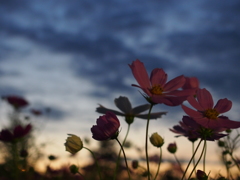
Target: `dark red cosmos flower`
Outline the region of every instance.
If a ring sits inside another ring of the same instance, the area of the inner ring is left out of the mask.
[[[129,65],[135,78],[139,85],[132,84],[135,86],[142,89],[146,95],[145,97],[149,102],[157,104],[161,104],[162,103],[169,106],[176,106],[182,104],[182,102],[186,100],[188,96],[193,95],[194,95],[195,90],[194,89],[190,89],[178,90],[180,88],[185,84],[185,77],[182,75],[175,78],[167,82],[167,75],[164,71],[163,69],[157,68],[153,69],[152,73],[151,71],[150,79],[144,65],[141,61],[137,60],[130,65]]]
[[[33,115],[38,116],[42,115],[42,111],[36,109],[32,109],[30,110]]]
[[[24,127],[23,127],[20,125],[16,126],[13,130],[13,132],[11,132],[11,131],[7,129],[3,129],[0,133],[0,140],[4,142],[12,142],[17,139],[20,138],[21,138],[28,134],[32,128],[31,124],[29,124]]]
[[[7,102],[15,108],[17,109],[25,107],[30,104],[28,102],[28,101],[23,98],[19,96],[11,95],[7,96],[4,96],[1,98],[7,101]]]
[[[227,135],[228,134],[221,134],[220,132],[227,130],[224,128],[216,130],[206,128],[202,126],[192,119],[191,117],[187,116],[183,116],[182,121],[179,122],[180,125],[176,125],[171,129],[169,130],[177,134],[187,137],[190,141],[194,142],[195,141],[199,138],[205,140],[207,140],[212,141],[217,140]]]
[[[112,139],[115,139],[118,135],[119,131],[118,130],[120,126],[120,123],[117,117],[114,113],[110,112],[107,112],[105,115],[101,116],[97,119],[97,125],[93,125],[91,129],[92,134],[92,138],[96,140],[101,141]]]
[[[212,96],[209,91],[204,88],[205,89],[198,89],[196,96],[196,100],[193,96],[189,96],[187,100],[192,107],[196,109],[197,110],[194,110],[184,105],[182,105],[182,109],[184,110],[186,114],[193,118],[196,122],[206,128],[212,129],[216,129],[215,130],[224,128],[228,129],[239,128],[240,126],[240,122],[233,121],[228,119],[228,117],[220,115],[221,114],[226,112],[230,110],[232,106],[232,102],[226,98],[218,100],[217,104],[214,107],[214,104]]]

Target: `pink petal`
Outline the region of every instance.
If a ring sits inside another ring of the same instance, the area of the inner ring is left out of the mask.
[[[152,86],[159,85],[162,87],[164,86],[167,80],[167,74],[163,71],[165,70],[157,68],[155,69],[151,72],[150,80],[152,85]]]
[[[167,91],[172,91],[182,87],[185,83],[185,78],[182,74],[181,76],[179,76],[173,79],[167,83],[166,83],[164,87],[163,86],[164,91],[169,92]]]
[[[164,95],[175,96],[188,96],[186,97],[190,96],[193,96],[195,94],[195,90],[193,89],[186,89],[184,90],[175,90],[168,92],[164,93]]]
[[[177,106],[183,103],[184,100],[186,100],[186,97],[182,97],[166,96],[153,96],[152,99],[153,102],[156,103],[160,103],[160,104],[162,103],[169,106]]]
[[[232,129],[239,128],[240,126],[240,122],[236,121],[229,120],[226,116],[219,116],[217,120],[221,126],[221,127],[218,128],[225,128]]]
[[[185,89],[198,88],[199,88],[199,82],[197,78],[195,77],[185,77],[186,81],[183,87],[181,88]]]
[[[149,77],[147,72],[143,63],[137,59],[136,61],[132,61],[134,62],[130,65],[128,66],[130,67],[135,78],[139,85],[143,88],[151,88],[150,83]]]
[[[197,97],[199,104],[203,107],[201,108],[205,109],[213,108],[214,103],[212,97],[212,96],[209,91],[204,88],[205,89],[199,89],[197,92]]]
[[[204,111],[205,110],[193,96],[189,96],[187,100],[191,106],[200,111]]]
[[[221,114],[226,112],[230,110],[232,106],[232,102],[226,98],[224,99],[222,99],[218,100],[218,101],[214,108]]]
[[[186,114],[195,119],[196,118],[203,118],[203,114],[202,113],[189,108],[186,106],[182,104],[182,106],[181,104],[182,108]]]
[[[199,118],[193,118],[195,122],[196,122],[202,126],[206,128],[209,128],[209,123],[211,120],[207,118],[203,117]]]

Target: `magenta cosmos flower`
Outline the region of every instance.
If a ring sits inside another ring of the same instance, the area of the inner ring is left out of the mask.
[[[10,96],[3,96],[2,99],[5,100],[11,105],[15,108],[17,109],[27,107],[25,106],[29,105],[28,101],[23,98],[22,97],[13,95],[8,95]]]
[[[233,121],[228,119],[228,117],[221,115],[220,114],[224,113],[230,110],[232,106],[232,102],[226,98],[218,100],[217,104],[214,107],[214,104],[212,96],[209,91],[204,88],[205,89],[198,89],[196,96],[196,100],[193,96],[189,96],[187,100],[192,107],[196,109],[197,110],[194,110],[184,105],[182,105],[183,110],[199,124],[206,128],[213,129],[228,129],[239,128],[240,126],[240,122]]]
[[[11,132],[11,131],[7,129],[3,129],[0,133],[0,140],[4,142],[12,142],[27,135],[31,130],[32,128],[31,124],[29,124],[24,127],[20,125],[16,126],[13,130],[13,132]]]
[[[129,65],[135,78],[139,85],[132,85],[141,88],[146,94],[146,98],[149,102],[154,103],[162,103],[169,106],[175,106],[179,105],[185,100],[186,100],[189,95],[193,95],[194,94],[194,90],[192,89],[178,90],[180,88],[185,84],[185,77],[182,75],[175,78],[168,82],[167,81],[167,75],[164,71],[163,69],[156,68],[151,72],[150,79],[144,65],[141,61],[137,60],[130,65]]]
[[[92,138],[96,140],[101,141],[112,139],[115,139],[118,135],[119,131],[120,123],[117,117],[114,113],[110,112],[107,112],[105,115],[101,116],[97,119],[97,125],[92,126],[91,130],[92,134]]]
[[[182,135],[186,137],[192,142],[196,141],[199,138],[203,140],[207,140],[212,141],[217,140],[227,135],[228,134],[221,134],[220,132],[225,130],[227,129],[222,129],[214,130],[206,128],[202,126],[192,119],[191,117],[187,116],[183,116],[182,121],[179,122],[179,125],[175,125],[172,129],[169,130],[175,133],[179,134],[180,135],[175,137],[178,137]]]

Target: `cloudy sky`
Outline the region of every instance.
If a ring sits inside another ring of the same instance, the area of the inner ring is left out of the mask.
[[[198,77],[202,88],[210,90],[216,100],[226,97],[233,101],[233,109],[227,114],[231,119],[239,121],[240,95],[240,70],[240,2],[236,0],[227,1],[223,0],[214,1],[204,0],[194,1],[190,0],[180,1],[176,0],[160,1],[154,0],[150,1],[104,0],[100,2],[95,0],[82,1],[76,0],[67,1],[63,0],[20,0],[22,1],[13,0],[9,1],[1,1],[0,6],[0,95],[15,94],[26,97],[34,108],[51,107],[52,113],[48,118],[42,118],[41,122],[45,125],[43,131],[46,139],[50,139],[55,142],[57,149],[61,148],[68,132],[91,137],[89,128],[94,124],[96,119],[99,115],[94,111],[99,102],[107,107],[114,107],[114,98],[127,95],[134,106],[146,103],[139,93],[131,84],[136,83],[128,66],[134,59],[140,59],[145,65],[149,73],[154,68],[163,68],[168,74],[170,79],[181,75]],[[154,111],[168,111],[168,115],[154,124],[150,132],[159,131],[163,132],[164,136],[168,136],[168,128],[177,123],[182,118],[183,112],[179,107],[171,108],[161,105],[154,107]],[[138,120],[134,125],[132,134],[134,138],[134,132],[144,132],[145,122]],[[174,140],[174,136],[172,133],[169,141]],[[123,132],[126,125],[122,122]],[[5,103],[0,103],[3,110]],[[1,124],[7,123],[2,120]]]

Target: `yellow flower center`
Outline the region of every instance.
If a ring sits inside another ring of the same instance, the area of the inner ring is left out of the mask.
[[[216,109],[206,109],[208,110],[204,111],[204,116],[210,119],[217,119],[217,118],[219,114]]]
[[[161,95],[162,95],[163,89],[160,85],[156,85],[151,88],[153,89],[150,89],[150,91],[152,94]]]

